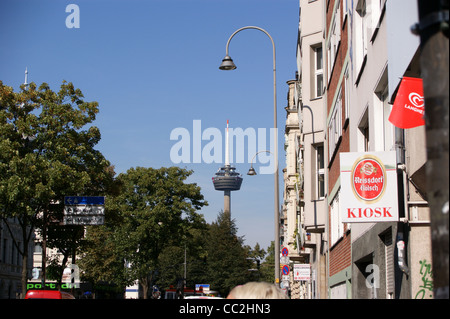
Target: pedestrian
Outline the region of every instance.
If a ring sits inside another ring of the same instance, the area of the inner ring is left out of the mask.
[[[232,289],[226,299],[287,299],[286,294],[273,284],[265,282],[250,282],[243,285],[239,285]]]

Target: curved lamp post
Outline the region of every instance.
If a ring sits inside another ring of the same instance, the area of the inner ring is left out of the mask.
[[[258,154],[264,152],[269,153],[273,155],[273,153],[267,150],[262,150],[264,151],[260,151],[256,153],[253,157],[251,161],[251,166],[247,174],[248,175],[252,176],[257,175],[257,174],[254,168],[253,167],[253,161]]]
[[[275,230],[275,239],[274,243],[275,249],[275,284],[279,287],[280,279],[280,249],[279,206],[279,192],[278,149],[277,124],[277,114],[276,91],[276,64],[275,45],[273,39],[267,31],[261,28],[254,26],[246,26],[235,31],[229,38],[226,45],[226,54],[219,68],[222,70],[232,70],[236,69],[236,66],[229,55],[229,45],[232,38],[239,32],[246,29],[256,29],[266,34],[271,40],[273,48],[273,97],[274,111],[273,109],[274,117],[275,139],[275,155],[274,153],[275,161],[274,188],[274,208]],[[253,173],[248,175],[257,175],[253,168]]]

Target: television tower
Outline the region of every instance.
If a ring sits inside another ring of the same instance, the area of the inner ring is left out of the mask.
[[[215,190],[224,191],[224,212],[227,211],[231,214],[231,191],[235,191],[240,190],[241,185],[243,180],[240,174],[236,170],[236,168],[230,165],[229,152],[229,134],[228,129],[229,121],[227,120],[226,140],[225,151],[225,166],[220,168],[216,173],[214,178],[212,178]]]

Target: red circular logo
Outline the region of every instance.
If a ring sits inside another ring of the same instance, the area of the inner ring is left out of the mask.
[[[357,160],[354,165],[352,171],[352,187],[355,194],[359,199],[368,202],[373,202],[379,200],[385,189],[386,183],[386,174],[384,166],[377,158],[369,155]]]

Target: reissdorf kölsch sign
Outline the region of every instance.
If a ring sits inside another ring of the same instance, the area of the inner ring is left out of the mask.
[[[341,188],[340,209],[342,222],[348,223],[371,222],[385,222],[398,221],[397,175],[396,168],[396,152],[350,152],[340,154],[340,170]]]

